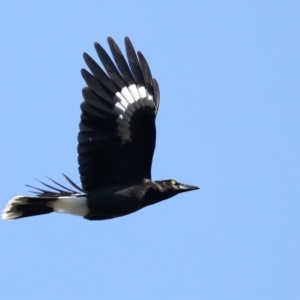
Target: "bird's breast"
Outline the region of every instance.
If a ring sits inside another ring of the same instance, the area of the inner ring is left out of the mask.
[[[101,216],[104,219],[117,217],[126,215],[134,212],[142,208],[142,201],[143,195],[132,188],[126,188],[116,191],[109,192],[105,191],[100,191],[87,196],[87,202],[89,210],[89,214]]]

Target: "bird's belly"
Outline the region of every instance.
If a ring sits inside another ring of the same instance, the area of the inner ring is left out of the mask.
[[[110,197],[103,199],[88,199],[89,213],[85,217],[86,219],[93,220],[102,220],[114,218],[126,215],[134,212],[140,209],[140,202],[138,199],[129,196],[120,198],[115,196]]]

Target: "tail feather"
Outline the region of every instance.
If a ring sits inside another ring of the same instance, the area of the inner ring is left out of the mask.
[[[43,189],[28,185],[27,186],[33,189],[34,197],[17,196],[10,200],[2,212],[1,218],[4,220],[10,220],[55,212],[59,212],[82,216],[86,214],[88,210],[85,196],[82,189],[77,185],[67,176],[62,174],[75,190],[67,187],[49,178],[55,185],[53,186],[37,180],[43,185],[50,189]]]
[[[46,197],[44,198],[34,197],[16,196],[8,202],[6,206],[2,212],[1,218],[4,220],[11,220],[26,217],[44,214],[50,213],[55,210],[50,206],[48,206],[50,202],[57,200],[57,197]]]
[[[17,196],[10,200],[2,212],[1,218],[4,220],[12,220],[27,217],[50,213],[53,212],[65,213],[80,216],[85,216],[89,210],[87,204],[87,199],[85,195],[80,195],[76,194],[78,195],[51,197],[35,197]]]

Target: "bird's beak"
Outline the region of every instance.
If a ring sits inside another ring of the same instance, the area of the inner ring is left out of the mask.
[[[183,192],[194,190],[200,189],[199,187],[185,184],[180,184],[179,187],[180,191]]]

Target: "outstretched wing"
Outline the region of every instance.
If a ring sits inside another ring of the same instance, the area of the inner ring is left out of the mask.
[[[52,183],[52,185],[47,184],[39,180],[37,180],[38,182],[47,187],[47,189],[43,188],[43,189],[35,187],[30,185],[25,185],[28,187],[33,189],[31,192],[35,194],[39,197],[57,197],[74,195],[83,193],[83,189],[82,189],[66,175],[64,173],[63,175],[72,187],[74,189],[71,189],[59,183],[48,177],[48,178]]]
[[[95,42],[95,48],[105,70],[105,71],[87,54],[82,55],[91,72],[91,73],[83,69],[81,73],[87,85],[83,90],[84,102],[80,105],[82,110],[78,140],[78,153],[79,171],[84,192],[90,192],[109,185],[118,185],[139,183],[145,178],[151,178],[151,167],[156,138],[155,119],[159,105],[159,88],[157,82],[152,76],[147,62],[140,52],[136,53],[128,37],[125,38],[125,45],[128,63],[117,45],[110,36],[108,41],[115,63],[111,59],[105,51],[99,44]]]

